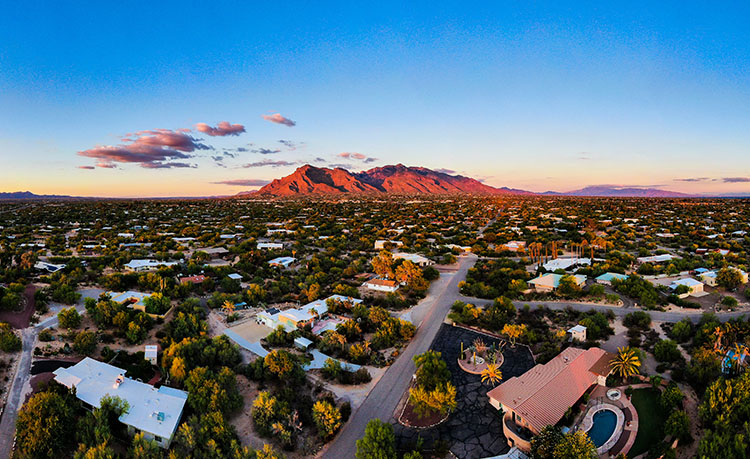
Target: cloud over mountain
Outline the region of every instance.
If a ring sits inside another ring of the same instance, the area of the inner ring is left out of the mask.
[[[278,161],[270,160],[263,160],[258,162],[248,163],[242,166],[244,168],[270,167],[276,167],[289,166],[297,164],[296,162],[292,162],[283,160],[276,160]]]

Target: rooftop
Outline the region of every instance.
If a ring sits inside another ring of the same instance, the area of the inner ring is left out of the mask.
[[[128,402],[129,410],[120,416],[120,421],[126,424],[164,438],[171,438],[179,422],[188,396],[187,392],[163,386],[157,389],[150,385],[128,378],[123,377],[125,370],[87,357],[72,367],[54,370],[55,380],[69,388],[75,387],[77,397],[89,405],[99,408],[101,399],[107,395],[116,396]],[[117,383],[119,377],[121,383]]]

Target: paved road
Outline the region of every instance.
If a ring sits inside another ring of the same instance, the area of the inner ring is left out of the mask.
[[[38,334],[42,329],[57,326],[58,322],[57,316],[55,315],[34,326],[22,329],[22,351],[15,374],[10,387],[7,401],[0,420],[0,458],[10,457],[15,430],[15,424],[18,412],[24,401],[27,392],[31,390],[29,383],[32,357],[32,353]],[[84,299],[87,297],[98,298],[102,289],[83,289],[78,291],[83,295],[75,308],[81,313],[85,313]]]
[[[15,424],[18,410],[23,403],[25,392],[25,388],[30,378],[31,360],[32,355],[31,351],[36,340],[38,329],[30,327],[22,330],[22,342],[23,350],[18,363],[16,374],[12,383],[4,411],[0,423],[0,457],[10,457],[13,441],[15,434]]]
[[[321,456],[335,458],[355,458],[356,440],[362,437],[367,423],[372,419],[378,418],[387,421],[391,421],[397,405],[409,385],[415,370],[412,357],[428,350],[452,304],[458,299],[458,283],[464,279],[469,268],[473,266],[477,259],[475,255],[459,256],[459,268],[455,273],[443,274],[431,287],[427,296],[420,304],[427,312],[418,325],[417,334],[399,357],[387,370],[358,409],[344,427],[341,432]]]
[[[593,309],[602,312],[612,311],[618,317],[622,317],[641,308],[628,308],[595,304],[558,301],[553,302],[549,301],[514,301],[515,308],[521,308],[527,305],[533,308],[539,305],[545,306],[554,310],[561,310],[569,307],[576,310],[583,311],[587,311]],[[698,322],[704,311],[694,311],[690,310],[690,312],[678,312],[646,311],[654,321],[665,322],[677,322],[687,317],[694,322]],[[750,316],[749,312],[721,312],[715,314],[721,322],[744,316]],[[457,299],[464,302],[479,305],[484,305],[491,304],[493,300],[476,298],[457,295]]]

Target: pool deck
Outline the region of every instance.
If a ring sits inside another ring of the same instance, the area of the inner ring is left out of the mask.
[[[613,401],[606,396],[607,391],[614,389],[598,385],[592,392],[583,418],[578,426],[578,430],[588,431],[593,423],[593,414],[606,408],[612,410],[617,416],[617,423],[615,427],[615,432],[610,439],[597,449],[600,458],[616,457],[620,453],[627,454],[634,444],[638,429],[638,414],[631,402],[623,393],[628,386],[614,387],[623,394],[619,400]],[[649,384],[633,385],[633,388],[650,387]]]

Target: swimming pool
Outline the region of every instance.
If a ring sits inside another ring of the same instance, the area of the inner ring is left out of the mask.
[[[605,409],[594,413],[592,420],[593,423],[591,428],[587,433],[597,448],[601,446],[608,441],[614,432],[617,422],[617,415],[611,410]]]

